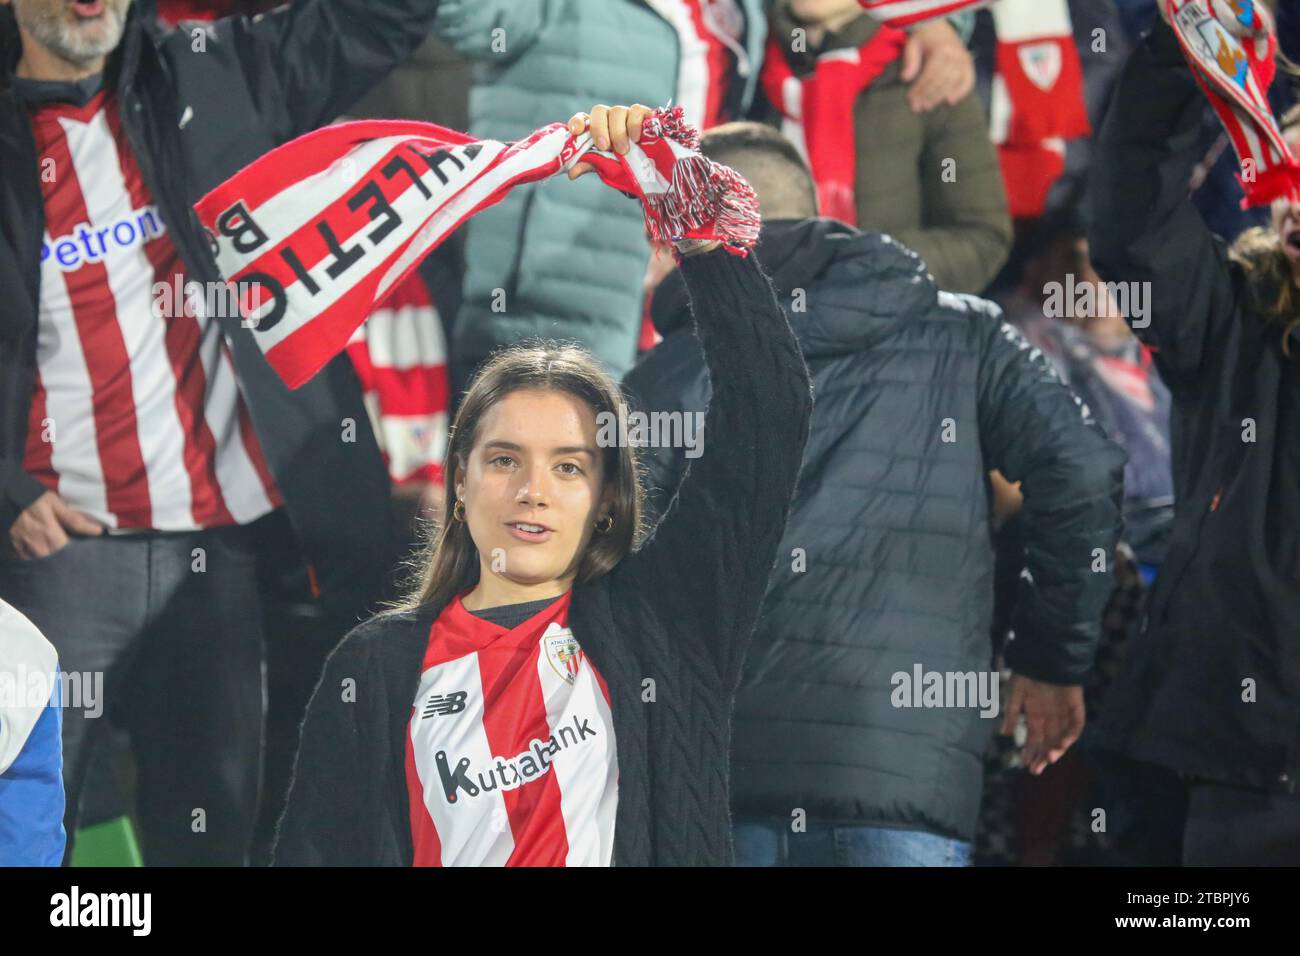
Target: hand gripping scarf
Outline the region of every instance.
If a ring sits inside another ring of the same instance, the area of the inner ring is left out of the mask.
[[[1268,103],[1267,94],[1274,76],[1277,42],[1270,14],[1257,0],[1170,0],[1170,22],[1198,83],[1225,127],[1241,163],[1240,182],[1245,193],[1242,208],[1265,205],[1280,197],[1300,199],[1300,165],[1286,142]]]
[[[194,204],[218,266],[267,360],[291,389],[301,386],[344,348],[352,334],[387,294],[466,219],[501,200],[516,185],[541,181],[569,169],[580,160],[591,163],[602,181],[643,203],[648,235],[655,241],[720,240],[731,253],[744,256],[757,240],[760,224],[754,191],[737,173],[698,154],[698,133],[683,121],[681,107],[657,110],[644,122],[641,140],[624,156],[594,149],[589,132],[574,138],[563,124],[551,124],[512,144],[479,139],[428,123],[383,120],[342,123],[307,134],[266,153]]]

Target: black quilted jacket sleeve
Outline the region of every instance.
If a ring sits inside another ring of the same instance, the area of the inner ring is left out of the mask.
[[[1124,452],[1106,437],[1042,355],[1007,323],[988,322],[978,330],[983,339],[978,399],[981,440],[986,466],[999,469],[1011,482],[1021,482],[1025,501],[1021,516],[1027,566],[1033,581],[1024,580],[1012,623],[1015,636],[1005,650],[1006,663],[1014,672],[1054,684],[1080,684],[1092,668],[1100,633],[1102,614],[1112,588],[1114,548],[1120,529]]]

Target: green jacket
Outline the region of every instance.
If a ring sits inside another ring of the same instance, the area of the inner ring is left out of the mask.
[[[908,85],[902,82],[900,60],[892,64],[857,98],[853,117],[857,155],[855,192],[858,228],[887,233],[919,254],[942,290],[977,294],[983,291],[1007,259],[1013,236],[1001,171],[982,104],[974,92],[955,106],[941,106],[922,114],[915,114],[907,103]],[[819,49],[789,55],[796,75],[810,70],[817,55],[830,50],[859,47],[878,31],[879,23],[864,13],[840,30],[827,35]],[[782,2],[773,13],[772,30],[777,37],[787,36],[796,25]],[[945,177],[945,161],[951,159],[952,175]]]
[[[477,215],[468,226],[464,299],[453,336],[452,355],[458,387],[464,387],[464,374],[497,347],[531,337],[576,340],[591,349],[614,376],[620,377],[633,363],[642,314],[643,280],[649,256],[640,206],[589,176],[572,183],[559,179],[514,191],[500,204]],[[442,0],[434,32],[476,65],[469,106],[470,132],[484,138],[512,140],[599,103],[665,105],[675,96],[677,33],[643,0]],[[741,116],[753,97],[765,34],[761,0],[740,0],[746,14],[745,46],[752,68],[733,84],[734,115]]]

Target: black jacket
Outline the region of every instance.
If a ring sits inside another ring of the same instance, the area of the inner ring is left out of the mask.
[[[126,135],[191,281],[217,281],[220,277],[191,206],[210,189],[276,145],[333,120],[427,36],[437,0],[300,0],[256,19],[228,18],[211,25],[200,44],[188,30],[158,35],[146,24],[149,5],[133,4],[121,44],[110,58],[105,81],[115,85]],[[225,328],[250,414],[302,548],[327,603],[348,607],[362,594],[373,594],[395,555],[386,473],[369,425],[356,377],[344,355],[296,393],[286,389],[263,358],[249,330],[232,317]],[[33,136],[26,110],[7,87],[22,50],[11,6],[0,8],[0,530],[46,489],[21,468],[35,373],[35,350],[44,212]],[[342,440],[347,419],[355,423],[356,442]]]
[[[1092,572],[1095,548],[1109,556],[1118,534],[1122,452],[1101,435],[1046,361],[983,300],[939,292],[915,255],[887,237],[823,219],[768,223],[758,253],[776,269],[774,279],[813,376],[816,407],[802,476],[737,700],[733,754],[734,808],[737,815],[769,815],[788,822],[797,807],[816,820],[905,826],[971,840],[980,798],[982,756],[997,722],[968,709],[904,709],[891,706],[892,674],[914,670],[990,672],[993,559],[986,474],[993,467],[1024,486],[1029,569],[1035,580],[1020,599],[1007,659],[1014,670],[1055,684],[1080,683],[1091,667],[1111,575]],[[699,347],[680,325],[680,287],[671,276],[655,297],[652,314],[665,339],[627,378],[628,388],[649,411],[696,407],[706,393]],[[653,457],[650,481],[670,490],[677,485],[681,454]]]
[[[614,858],[617,865],[725,865],[731,862],[727,756],[733,694],[796,482],[812,406],[808,376],[794,337],[755,261],[719,251],[683,262],[714,389],[705,424],[706,444],[670,509],[648,542],[605,576],[573,590],[568,625],[610,690],[619,774]],[[382,615],[354,630],[332,654],[308,709],[287,808],[279,824],[274,860],[281,865],[410,865],[413,858],[403,756],[407,730],[431,625],[443,608],[425,607],[415,612]],[[346,679],[353,678],[355,704],[343,700]]]
[[[1171,424],[1176,513],[1169,549],[1155,586],[1143,633],[1130,652],[1127,668],[1106,703],[1100,743],[1187,774],[1225,782],[1295,791],[1300,777],[1300,334],[1290,333],[1291,359],[1283,354],[1282,325],[1266,320],[1260,305],[1271,293],[1228,259],[1224,242],[1211,234],[1187,198],[1187,182],[1199,159],[1197,129],[1206,104],[1168,27],[1161,22],[1128,61],[1100,136],[1092,186],[1096,211],[1089,241],[1097,269],[1107,280],[1150,283],[1150,326],[1134,331],[1156,350],[1156,363],[1174,398]]]

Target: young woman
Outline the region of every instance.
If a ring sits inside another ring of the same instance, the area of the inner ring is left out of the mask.
[[[1209,233],[1187,196],[1190,174],[1199,159],[1198,128],[1206,106],[1169,26],[1161,21],[1130,59],[1115,91],[1094,157],[1094,219],[1089,240],[1097,269],[1106,280],[1129,282],[1149,300],[1149,319],[1132,323],[1137,334],[1155,349],[1157,365],[1173,399],[1171,423],[1176,510],[1169,548],[1156,582],[1144,632],[1132,649],[1126,670],[1105,701],[1102,727],[1107,748],[1179,772],[1191,783],[1183,850],[1185,863],[1225,865],[1294,863],[1300,856],[1300,469],[1300,202],[1275,202],[1270,229],[1245,233],[1231,248]],[[1288,116],[1286,136],[1300,148],[1300,130]]]
[[[703,447],[668,514],[644,544],[638,539],[639,491],[635,453],[619,429],[621,394],[587,351],[573,347],[514,347],[496,355],[478,374],[457,412],[446,462],[446,519],[431,544],[417,595],[406,608],[378,616],[351,632],[329,658],[303,724],[300,752],[274,855],[278,864],[375,865],[727,865],[730,861],[727,743],[734,690],[780,539],[806,439],[811,401],[808,375],[791,330],[757,262],[708,245],[678,243],[714,390],[703,427]],[[594,108],[589,120],[596,146],[623,151],[639,139],[645,108]],[[579,113],[569,127],[580,133],[589,117]]]

